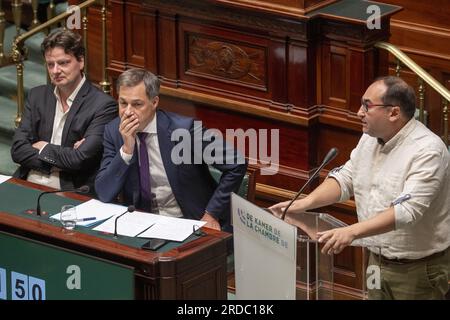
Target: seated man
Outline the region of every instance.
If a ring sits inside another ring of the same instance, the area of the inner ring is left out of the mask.
[[[114,99],[93,86],[83,74],[85,50],[80,35],[70,31],[56,31],[45,38],[42,44],[42,50],[52,84],[35,87],[29,92],[21,122],[14,135],[11,151],[12,159],[21,166],[15,173],[15,177],[59,189],[66,189],[77,188],[83,185],[90,185],[93,192],[94,180],[100,163],[102,152],[102,141],[104,126],[117,115],[117,105]]]
[[[214,229],[230,231],[230,193],[237,190],[246,171],[247,166],[244,158],[238,156],[237,152],[229,147],[222,141],[208,141],[203,137],[204,129],[192,119],[158,109],[160,83],[158,78],[150,72],[140,69],[130,69],[121,74],[117,81],[117,87],[119,106],[119,116],[106,126],[104,137],[104,153],[100,170],[97,176],[95,185],[100,200],[107,202],[115,201],[121,191],[124,204],[133,204],[139,209],[147,212],[160,213],[168,216],[202,220],[207,222],[206,226]],[[220,147],[217,156],[226,155],[227,161],[208,161],[203,154],[213,144]],[[209,173],[208,165],[212,165],[223,172],[218,185]],[[180,146],[185,146],[182,157]],[[177,138],[182,137],[184,141],[178,142]],[[201,139],[195,141],[196,137]]]

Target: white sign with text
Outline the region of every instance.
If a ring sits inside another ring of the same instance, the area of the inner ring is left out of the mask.
[[[297,228],[285,222],[233,193],[231,199],[234,234],[234,244],[236,291],[236,299],[296,299],[296,251]]]

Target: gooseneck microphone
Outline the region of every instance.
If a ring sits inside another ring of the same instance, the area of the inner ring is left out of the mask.
[[[52,193],[65,192],[71,192],[84,193],[88,193],[90,189],[89,186],[85,185],[84,185],[79,188],[73,189],[75,188],[69,189],[62,189],[49,191],[45,191],[41,193],[38,197],[37,201],[36,212],[37,216],[41,216],[40,200],[43,195]]]
[[[116,239],[118,235],[117,232],[117,223],[118,219],[124,215],[125,214],[129,212],[131,212],[135,211],[135,206],[133,205],[129,205],[131,206],[128,206],[127,210],[115,218],[114,236]]]
[[[311,182],[323,168],[325,166],[335,158],[339,152],[337,148],[332,148],[327,154],[321,164],[303,186],[297,193],[284,210],[282,214],[281,219],[284,220],[286,214],[289,208],[292,204],[299,196],[302,193],[306,186],[308,186]]]

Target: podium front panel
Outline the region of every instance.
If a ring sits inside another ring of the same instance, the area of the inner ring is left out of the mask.
[[[134,298],[134,272],[133,268],[79,253],[47,244],[0,232],[0,299],[23,300],[55,300],[60,299],[64,300],[75,299],[105,299],[109,300],[116,299],[125,300]]]

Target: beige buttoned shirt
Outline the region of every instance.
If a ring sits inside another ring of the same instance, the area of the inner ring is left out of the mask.
[[[449,153],[443,141],[422,124],[412,118],[394,137],[384,144],[366,134],[362,136],[356,148],[352,151],[350,159],[344,166],[332,170],[329,176],[337,180],[341,188],[341,196],[340,201],[348,200],[351,196],[355,197],[358,220],[363,221],[371,218],[393,205],[395,213],[395,230],[390,232],[371,237],[371,240],[386,246],[381,252],[384,257],[392,258],[418,259],[446,249],[450,244],[450,182]]]

